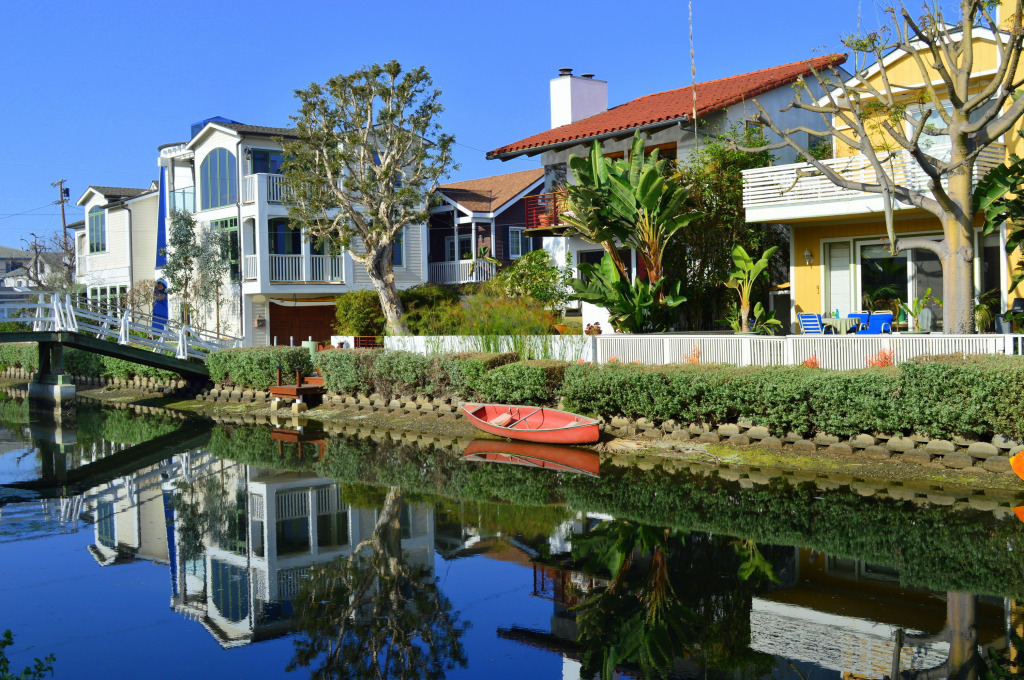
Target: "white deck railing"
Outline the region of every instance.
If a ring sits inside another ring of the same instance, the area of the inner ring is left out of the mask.
[[[311,269],[309,281],[313,282],[344,282],[344,258],[341,256],[319,255],[312,255],[310,265]]]
[[[489,281],[494,276],[496,269],[494,264],[485,260],[477,260],[474,267],[474,262],[469,260],[454,262],[438,262],[429,264],[429,281],[435,283],[454,284]]]
[[[44,291],[27,293],[0,293],[0,317],[8,321],[22,321],[34,331],[61,332],[75,332],[115,341],[119,344],[145,347],[157,352],[163,352],[181,359],[196,358],[204,361],[209,352],[241,345],[241,339],[194,327],[171,320],[159,318],[131,309],[82,297]]]
[[[270,273],[270,282],[300,282],[303,280],[302,273],[302,255],[275,255],[273,254],[269,256]]]
[[[879,196],[840,188],[818,172],[807,162],[743,170],[743,208],[754,208],[806,202],[859,199]],[[900,185],[920,191],[927,191],[929,178],[906,151],[892,155],[883,165],[887,173]],[[858,155],[826,160],[821,163],[844,178],[855,182],[876,183],[876,173],[865,156]],[[1005,146],[995,143],[983,150],[977,158],[974,171],[975,180],[979,179],[991,168],[1005,161]]]
[[[253,280],[257,279],[258,273],[258,265],[259,255],[245,255],[243,258],[243,280]]]
[[[490,337],[468,336],[388,336],[384,338],[385,348],[405,350],[425,354],[477,351],[518,351],[525,358],[548,358],[572,361],[636,363],[658,365],[695,361],[699,363],[722,363],[746,366],[799,365],[813,357],[822,369],[855,369],[867,367],[869,360],[883,350],[892,352],[895,363],[926,355],[959,354],[1024,355],[1024,335],[981,334],[975,335],[954,335],[936,334],[920,335],[824,336],[802,335],[777,337],[737,335],[662,334],[649,335],[607,334],[596,336],[506,336]]]
[[[286,193],[286,186],[284,182],[284,176],[280,174],[259,173],[243,176],[243,203],[255,203],[259,198],[268,203],[282,203]],[[260,189],[261,184],[264,188],[261,193]]]

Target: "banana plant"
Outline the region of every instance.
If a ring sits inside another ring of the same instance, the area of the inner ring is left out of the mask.
[[[678,183],[668,178],[667,160],[658,160],[657,151],[649,155],[644,154],[644,140],[637,132],[634,137],[628,162],[620,161],[609,163],[607,173],[610,190],[610,206],[625,228],[624,245],[636,250],[653,281],[663,278],[663,257],[668,243],[679,230],[702,214],[688,210],[688,192]]]
[[[478,250],[476,258],[470,263],[469,276],[473,278],[477,263],[481,261],[485,261],[490,263],[495,266],[500,266],[500,261],[490,256],[490,249],[486,246],[481,246]]]
[[[680,284],[677,282],[673,289],[666,294],[663,290],[665,279],[659,279],[653,283],[637,279],[631,283],[621,275],[619,269],[607,252],[599,264],[581,263],[578,268],[587,280],[574,279],[570,283],[575,291],[571,298],[597,305],[608,310],[610,323],[617,331],[630,333],[657,332],[666,330],[668,324],[667,311],[686,301],[679,293]]]
[[[779,248],[774,246],[766,250],[758,261],[754,261],[740,244],[736,244],[733,248],[731,254],[735,267],[725,285],[736,290],[739,298],[741,332],[750,332],[749,319],[751,292],[757,280],[767,269],[770,259]]]
[[[1012,226],[1007,232],[1006,253],[1010,254],[1024,243],[1024,231],[1021,227],[1024,223],[1024,159],[1011,153],[1008,164],[994,166],[976,185],[973,196],[973,205],[975,213],[982,212],[985,220],[982,230],[985,235],[995,232],[1004,221]],[[1013,291],[1024,279],[1024,269],[1019,263],[1012,274],[1008,292]]]

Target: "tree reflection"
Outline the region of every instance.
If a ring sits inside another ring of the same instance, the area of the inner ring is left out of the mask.
[[[408,564],[402,554],[400,518],[403,496],[401,488],[393,487],[388,491],[372,534],[354,548],[350,555],[322,565],[314,566],[293,601],[294,610],[293,621],[299,634],[294,658],[286,668],[290,671],[312,666],[311,678],[318,680],[331,678],[376,679],[390,678],[438,680],[445,677],[446,671],[467,665],[462,639],[469,623],[461,622],[427,568]]]
[[[583,649],[582,677],[612,678],[619,664],[635,664],[644,678],[667,675],[680,658],[699,656],[703,665],[721,669],[745,670],[755,675],[767,671],[772,658],[749,649],[749,617],[751,598],[761,576],[775,580],[771,565],[752,542],[731,543],[707,534],[693,534],[686,540],[682,534],[670,529],[619,521],[602,523],[586,535],[574,537],[573,556],[591,573],[609,574],[608,583],[596,586],[575,609],[579,643]]]

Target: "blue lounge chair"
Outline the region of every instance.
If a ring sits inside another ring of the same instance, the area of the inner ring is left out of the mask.
[[[857,319],[859,326],[855,329],[851,329],[851,332],[856,332],[861,329],[866,328],[869,322],[870,314],[869,312],[848,313],[848,318]]]
[[[828,334],[833,334],[834,332],[831,328],[827,329],[823,327],[821,314],[802,313],[798,315],[798,320],[802,334],[815,334],[819,335]]]
[[[891,325],[893,320],[893,312],[883,312],[871,313],[867,326],[862,330],[858,331],[857,335],[878,335],[884,333],[892,333]]]

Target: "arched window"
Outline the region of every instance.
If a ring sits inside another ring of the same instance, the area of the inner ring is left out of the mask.
[[[106,235],[105,212],[103,209],[97,206],[92,208],[88,214],[89,253],[99,253],[106,252]]]
[[[237,181],[236,158],[230,151],[223,147],[212,150],[201,163],[200,174],[201,209],[205,210],[232,204],[237,201]]]

